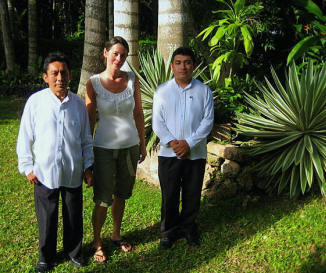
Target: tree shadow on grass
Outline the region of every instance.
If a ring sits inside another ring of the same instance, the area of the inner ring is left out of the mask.
[[[199,219],[200,228],[202,235],[202,243],[200,247],[196,248],[187,245],[185,239],[180,239],[170,250],[159,250],[158,245],[160,236],[159,229],[159,223],[147,228],[139,230],[135,230],[126,234],[126,238],[132,242],[135,247],[135,251],[116,258],[103,265],[96,265],[92,264],[92,269],[85,268],[86,272],[186,272],[197,272],[201,266],[205,266],[212,259],[218,256],[220,259],[224,259],[228,249],[248,239],[258,233],[267,229],[283,217],[292,213],[309,201],[309,197],[299,200],[290,200],[286,198],[277,198],[263,197],[260,201],[254,204],[250,204],[246,209],[242,208],[241,201],[236,199],[230,200],[224,202],[220,201],[213,204],[205,202],[202,203]],[[93,255],[92,245],[89,244],[84,247],[89,258]],[[112,243],[104,240],[104,244],[108,249],[112,249]],[[108,254],[110,261],[110,256],[114,251]],[[213,268],[211,272],[217,272]]]
[[[303,264],[298,272],[299,273],[325,273],[326,271],[326,245],[322,246],[314,247],[311,250],[311,254],[307,262]]]
[[[22,114],[26,99],[22,98],[0,97],[0,125],[8,124],[9,120],[13,120],[20,119]]]

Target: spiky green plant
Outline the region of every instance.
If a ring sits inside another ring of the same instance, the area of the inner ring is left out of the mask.
[[[129,63],[131,70],[136,74],[139,79],[141,87],[142,97],[142,103],[145,119],[145,130],[147,146],[147,151],[151,150],[153,146],[157,143],[157,138],[155,134],[152,130],[152,112],[153,96],[156,89],[159,85],[169,80],[174,76],[171,70],[170,65],[172,55],[171,53],[166,63],[161,55],[158,50],[154,50],[152,54],[148,51],[144,53],[139,54],[140,67],[142,73],[140,73]]]
[[[326,158],[326,64],[322,64],[321,68],[315,67],[311,61],[304,71],[299,76],[294,63],[290,66],[286,78],[285,86],[282,85],[277,75],[272,68],[272,74],[275,85],[274,87],[266,77],[266,86],[259,86],[262,96],[253,97],[246,93],[246,99],[252,110],[249,114],[239,112],[238,117],[237,131],[241,134],[251,137],[257,138],[258,142],[249,149],[249,153],[253,155],[261,155],[261,161],[255,166],[261,175],[270,176],[270,185],[277,186],[280,194],[289,184],[290,196],[295,197],[300,191],[304,194],[314,183],[318,183],[322,195],[326,195],[326,184],[325,180]]]

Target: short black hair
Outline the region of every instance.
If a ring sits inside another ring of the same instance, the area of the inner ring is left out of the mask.
[[[178,48],[173,52],[171,62],[173,63],[175,56],[177,55],[190,56],[194,64],[196,63],[196,58],[194,53],[192,49],[188,47],[180,47]]]
[[[44,61],[43,68],[43,72],[46,73],[47,73],[48,67],[50,63],[55,62],[61,62],[66,63],[67,66],[70,72],[70,64],[68,59],[64,53],[57,51],[55,52],[50,52],[46,57]]]

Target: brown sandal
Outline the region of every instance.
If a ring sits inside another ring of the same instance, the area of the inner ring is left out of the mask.
[[[123,239],[119,240],[112,240],[111,238],[112,243],[120,248],[121,250],[122,251],[126,253],[132,251],[132,246],[127,241]]]
[[[106,262],[107,258],[102,248],[103,247],[100,247],[96,249],[94,254],[93,257],[96,262],[101,263],[102,263]]]

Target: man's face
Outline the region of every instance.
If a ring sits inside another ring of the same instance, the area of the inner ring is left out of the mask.
[[[67,63],[57,61],[53,62],[48,65],[47,73],[43,73],[43,77],[44,81],[48,84],[52,92],[56,95],[61,95],[66,94],[70,79],[70,72],[66,64]]]
[[[174,58],[173,62],[171,64],[171,68],[173,72],[175,78],[178,83],[178,81],[183,82],[190,82],[194,68],[194,64],[190,56],[182,55],[176,55]]]

